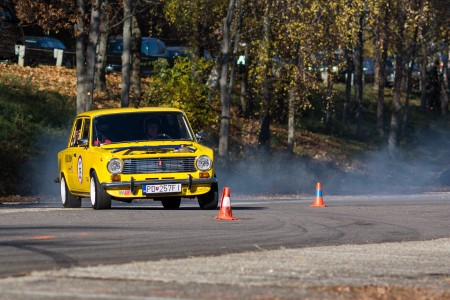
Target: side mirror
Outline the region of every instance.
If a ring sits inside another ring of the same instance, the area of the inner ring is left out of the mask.
[[[199,143],[202,139],[204,134],[200,132],[201,133],[196,133],[195,135]]]
[[[88,139],[81,139],[79,140],[78,141],[78,146],[81,147],[88,147],[89,142]]]

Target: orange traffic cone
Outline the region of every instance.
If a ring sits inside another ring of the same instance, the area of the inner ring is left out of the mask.
[[[322,192],[322,190],[320,182],[317,182],[316,189],[316,195],[314,199],[314,203],[310,206],[313,207],[326,207],[326,206],[323,201]]]
[[[216,219],[221,220],[238,220],[238,219],[232,216],[231,202],[230,195],[230,188],[228,187],[224,187],[222,193],[222,197],[220,205],[220,210],[219,215],[215,217]]]

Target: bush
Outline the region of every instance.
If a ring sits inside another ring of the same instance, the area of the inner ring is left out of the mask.
[[[29,82],[23,82],[18,78],[10,74],[0,74],[0,128],[3,128],[0,132],[0,161],[2,168],[0,175],[0,195],[13,193],[17,193],[16,189],[18,184],[23,177],[21,173],[23,164],[38,154],[39,150],[35,142],[43,134],[49,134],[49,128],[55,129],[64,127],[71,118],[74,113],[74,109],[73,105],[68,105],[68,99],[65,97],[54,92],[48,92],[40,91]],[[23,192],[23,186],[20,191]]]
[[[146,104],[150,106],[164,106],[178,108],[184,111],[187,115],[192,125],[195,130],[205,130],[211,126],[211,124],[218,122],[218,117],[220,114],[214,104],[207,101],[208,89],[206,86],[206,80],[209,75],[211,67],[211,63],[201,59],[197,63],[187,58],[178,58],[173,67],[169,68],[168,64],[164,63],[155,63],[155,72],[152,83],[146,95]]]
[[[38,129],[39,126],[33,122],[31,116],[25,115],[16,103],[9,103],[0,98],[0,128],[3,128],[0,132],[0,156],[0,161],[2,165],[2,171],[0,177],[0,195],[8,193],[12,191],[16,183],[14,179],[18,178],[20,166],[29,156],[31,151],[30,145],[35,136],[34,132]]]

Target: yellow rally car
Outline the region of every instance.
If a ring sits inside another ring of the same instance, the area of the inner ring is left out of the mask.
[[[213,162],[214,157],[213,150],[198,143],[185,115],[181,110],[169,108],[117,108],[91,111],[80,114],[75,118],[67,148],[58,153],[59,179],[63,207],[81,207],[81,197],[90,198],[93,209],[107,209],[111,207],[111,199],[130,203],[135,198],[160,200],[165,209],[178,209],[182,198],[197,198],[201,209],[216,209],[218,202],[218,183],[214,173]]]

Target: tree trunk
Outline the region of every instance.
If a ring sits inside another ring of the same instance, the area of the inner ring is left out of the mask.
[[[235,35],[232,60],[230,75],[230,78],[228,88],[228,92],[231,96],[234,84],[234,83],[238,56],[238,52],[240,39],[240,33],[242,20],[244,11],[243,7],[246,3],[246,1],[245,0],[243,4],[239,6],[239,17],[237,21],[237,23],[235,27]]]
[[[248,66],[250,62],[249,59],[249,52],[248,47],[250,46],[246,46],[244,54],[246,59],[245,63],[246,64],[241,67],[241,83],[240,98],[241,110],[244,117],[248,117],[251,115],[253,107],[252,103],[253,104],[250,92],[247,87],[248,87],[248,78],[249,74],[248,70]]]
[[[207,102],[211,102],[212,101],[215,94],[219,85],[220,75],[219,71],[219,67],[220,67],[218,62],[216,62],[211,70],[210,74],[206,83],[208,90]]]
[[[107,92],[106,73],[106,69],[105,71],[106,65],[107,48],[108,40],[108,33],[106,32],[100,34],[97,50],[97,61],[96,65],[95,84],[95,91],[103,92]]]
[[[221,95],[221,118],[219,138],[219,156],[227,158],[228,154],[229,131],[230,117],[230,110],[231,102],[230,95],[228,89],[228,70],[229,58],[231,35],[231,20],[232,22],[235,6],[235,0],[230,0],[227,15],[223,20],[223,24],[224,26],[223,31],[222,50],[220,64],[220,78],[219,83]]]
[[[428,49],[427,42],[422,38],[421,42],[420,45],[420,55],[419,57],[420,61],[419,66],[420,64],[420,107],[422,111],[426,111],[427,105],[427,97],[428,93],[427,92],[428,80],[427,75],[428,53]],[[422,37],[424,36],[423,30],[422,32]]]
[[[86,34],[86,26],[85,22],[86,16],[86,9],[84,0],[77,0],[77,26],[75,27],[76,45],[76,62],[77,84],[77,96],[76,105],[78,114],[83,112],[89,110],[88,101],[88,96],[86,90],[85,91],[87,77],[86,73],[85,56],[86,42],[85,44]]]
[[[401,130],[401,136],[404,136],[406,132],[406,129],[408,121],[410,106],[410,96],[412,88],[412,72],[414,67],[416,52],[416,48],[418,33],[419,25],[416,26],[414,33],[412,47],[412,51],[411,56],[409,60],[409,65],[406,76],[406,83],[405,100],[403,118]]]
[[[445,117],[449,116],[448,115],[449,95],[449,83],[447,67],[444,67],[443,70],[441,81],[441,93],[440,91],[441,98],[441,115]]]
[[[142,33],[138,21],[135,15],[133,15],[132,20],[132,27],[131,52],[132,54],[131,65],[132,63],[130,85],[132,95],[137,99],[136,104],[138,104],[142,95],[141,86],[140,66],[141,60],[141,55]]]
[[[362,111],[363,89],[363,65],[364,55],[363,51],[364,47],[363,33],[364,27],[364,13],[361,13],[360,20],[360,26],[359,30],[357,34],[357,41],[355,49],[355,55],[354,59],[355,69],[355,92],[356,108],[355,112],[356,128],[356,133],[358,137],[362,137]]]
[[[345,51],[345,55],[347,67],[345,81],[346,88],[345,89],[345,96],[343,108],[342,122],[345,124],[349,123],[348,122],[351,99],[352,86],[353,66],[353,59],[350,50],[346,49]]]
[[[381,28],[380,27],[380,21],[381,20],[377,19],[374,32],[373,45],[374,45],[373,50],[374,73],[374,79],[372,88],[375,93],[378,90],[379,86],[378,81],[379,83],[380,77],[380,68],[381,64],[380,60],[382,49],[381,42],[382,44],[382,37],[383,33]]]
[[[96,62],[96,53],[99,36],[101,10],[101,4],[100,0],[93,0],[92,3],[90,23],[88,42],[86,49],[86,72],[87,78],[86,85],[87,85],[86,89],[88,92],[88,102],[87,108],[88,110],[92,109],[93,103],[95,74]]]
[[[443,55],[445,58],[442,70],[441,87],[441,94],[440,92],[441,98],[441,115],[445,117],[449,116],[448,115],[449,95],[450,90],[448,74],[448,67],[449,51],[448,40],[447,42],[443,52]]]
[[[263,18],[263,39],[262,46],[263,50],[262,55],[264,56],[263,60],[264,68],[262,92],[262,102],[260,116],[260,130],[259,134],[258,139],[259,144],[262,149],[268,151],[270,148],[270,106],[271,98],[270,100],[269,81],[269,72],[271,64],[270,37],[270,22],[271,2],[272,1],[268,0],[266,5],[265,14]]]
[[[297,94],[297,90],[295,82],[294,84],[292,84],[289,90],[288,117],[288,142],[287,149],[290,154],[294,154],[295,140],[295,99]]]
[[[329,74],[327,84],[326,106],[326,126],[329,133],[331,133],[333,124],[332,122],[333,112],[333,78],[331,70],[331,68],[329,68]]]
[[[106,73],[106,69],[105,71],[107,57],[108,35],[109,37],[108,26],[109,18],[107,13],[105,13],[105,8],[108,4],[108,0],[103,0],[101,6],[101,12],[102,10],[100,21],[100,27],[99,40],[97,48],[97,57],[95,79],[95,91],[103,92],[107,92]]]
[[[384,94],[386,83],[386,69],[388,46],[388,40],[389,18],[389,8],[386,6],[384,10],[384,17],[383,24],[380,36],[381,50],[379,64],[379,70],[378,81],[375,83],[378,85],[377,106],[377,118],[376,127],[379,137],[384,137]]]
[[[96,61],[96,51],[99,33],[100,13],[100,0],[94,0],[92,3],[91,13],[89,25],[89,35],[86,42],[86,28],[87,26],[85,22],[87,16],[85,3],[84,0],[77,0],[78,13],[76,39],[77,74],[77,114],[92,109],[93,105],[94,81]]]
[[[130,84],[131,64],[131,22],[132,4],[132,0],[123,0],[124,8],[124,12],[123,35],[123,51],[121,59],[122,59],[122,76],[121,99],[121,107],[129,107]]]
[[[419,21],[417,31],[419,41],[418,50],[419,55],[418,60],[420,75],[419,90],[420,88],[420,107],[422,111],[426,111],[427,85],[427,77],[428,55],[428,42],[425,38],[427,33],[427,28],[426,23],[429,17],[428,12],[429,11],[425,11],[425,6],[428,6],[427,0],[420,0],[420,8]]]
[[[400,138],[401,118],[402,103],[401,102],[403,79],[403,62],[403,57],[404,51],[403,47],[404,43],[404,26],[406,18],[404,8],[401,3],[397,3],[397,8],[398,15],[396,15],[398,32],[396,38],[396,48],[395,71],[395,75],[393,93],[393,105],[390,124],[388,144],[388,149],[390,154],[392,158],[397,158],[397,149]]]
[[[396,63],[395,70],[396,74],[394,82],[393,101],[393,105],[391,117],[389,134],[388,145],[389,152],[391,157],[395,158],[397,153],[397,148],[400,137],[399,136],[401,124],[401,112],[402,108],[401,99],[401,95],[403,76],[402,68],[403,60],[399,51],[396,57]]]

